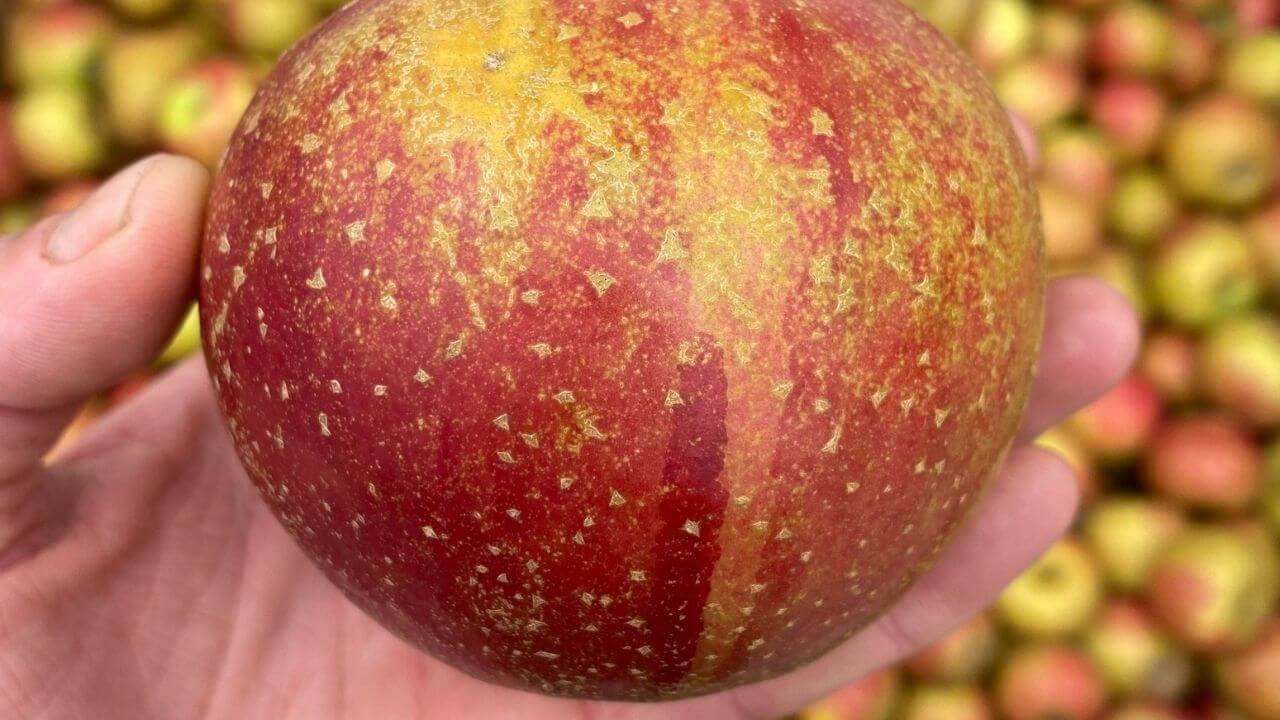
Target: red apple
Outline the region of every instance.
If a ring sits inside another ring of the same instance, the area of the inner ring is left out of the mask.
[[[998,620],[1020,636],[1045,639],[1064,637],[1076,633],[1089,624],[1098,608],[1102,598],[1102,580],[1095,562],[1084,545],[1072,537],[1057,543],[1001,593],[994,607]]]
[[[244,63],[232,58],[213,58],[202,61],[180,75],[167,90],[159,108],[158,128],[161,141],[169,151],[190,156],[212,167],[218,163],[240,118],[253,96],[256,82],[252,73]]]
[[[1016,650],[1007,657],[1001,667],[995,690],[995,700],[1002,715],[1009,720],[1087,720],[1098,717],[1104,708],[1105,692],[1102,681],[1096,670],[1082,653],[1066,646],[1052,645],[1025,646]]]
[[[1000,641],[995,625],[990,617],[984,613],[975,617],[930,647],[916,654],[905,663],[906,670],[917,680],[938,683],[972,683],[982,678],[991,667],[999,651]]]
[[[777,675],[818,656],[877,617],[930,564],[980,495],[1016,433],[1034,365],[1044,287],[1035,195],[1009,120],[978,72],[940,33],[895,0],[811,4],[680,1],[623,8],[603,3],[461,3],[445,18],[431,0],[385,0],[350,4],[283,58],[244,117],[213,188],[202,265],[203,342],[218,396],[245,467],[281,521],[351,600],[408,641],[479,678],[559,695],[637,700],[689,696]]]
[[[1256,426],[1270,428],[1280,423],[1280,326],[1270,315],[1252,314],[1216,324],[1201,344],[1200,370],[1202,386],[1208,397],[1235,412]]]
[[[1234,0],[1233,4],[1236,23],[1242,31],[1249,33],[1254,32],[1263,32],[1280,28],[1280,0]]]
[[[1132,457],[1146,444],[1160,420],[1164,405],[1155,388],[1140,374],[1131,374],[1100,398],[1071,417],[1069,424],[1075,434],[1089,449],[1094,457],[1110,461],[1120,461]]]
[[[1094,24],[1090,41],[1090,55],[1094,65],[1104,72],[1113,74],[1153,76],[1165,74],[1171,65],[1174,38],[1172,24],[1166,12],[1157,5],[1137,0],[1127,0],[1105,9]]]
[[[1123,599],[1110,601],[1084,637],[1084,648],[1112,694],[1119,697],[1176,700],[1189,689],[1194,675],[1191,657],[1161,630],[1146,608],[1135,601]]]
[[[994,79],[994,87],[1001,100],[1034,127],[1041,128],[1059,120],[1074,111],[1081,99],[1083,82],[1080,73],[1070,62],[1050,58],[1041,57],[1026,59],[1005,67]]]
[[[1169,79],[1173,89],[1183,93],[1188,93],[1199,89],[1213,76],[1217,44],[1217,40],[1207,27],[1199,21],[1188,18],[1176,18],[1173,23],[1174,42]]]
[[[1177,222],[1180,210],[1175,192],[1163,176],[1144,166],[1131,169],[1121,176],[1107,202],[1106,217],[1108,227],[1121,239],[1134,246],[1148,246],[1167,233]]]
[[[1260,272],[1245,233],[1237,224],[1223,219],[1207,218],[1190,223],[1162,244],[1152,261],[1150,269],[1150,290],[1153,303],[1169,321],[1184,327],[1202,327],[1246,312],[1256,304],[1261,293]]]
[[[1084,519],[1082,536],[1108,583],[1122,592],[1134,592],[1146,586],[1152,568],[1166,546],[1183,528],[1185,521],[1179,509],[1155,498],[1127,495],[1106,496],[1089,509]]]
[[[1115,181],[1115,152],[1106,139],[1094,129],[1086,127],[1071,127],[1049,131],[1045,134],[1041,151],[1041,182],[1051,182],[1093,202],[1101,204],[1110,194]]]
[[[21,164],[13,131],[11,104],[5,99],[0,99],[0,203],[12,201],[22,194],[27,184],[26,171]]]
[[[1275,606],[1280,570],[1270,539],[1236,527],[1202,525],[1187,528],[1171,541],[1152,570],[1147,596],[1153,612],[1179,640],[1197,651],[1222,652],[1243,647],[1253,640]]]
[[[10,75],[15,83],[24,87],[53,82],[83,82],[88,80],[91,65],[113,30],[109,15],[92,3],[68,0],[42,8],[27,9],[14,12],[9,23],[5,55]]]
[[[1166,167],[1175,185],[1190,200],[1230,208],[1244,207],[1259,201],[1273,185],[1277,172],[1277,157],[1280,151],[1280,127],[1274,118],[1251,102],[1231,95],[1217,94],[1197,100],[1174,115],[1164,139],[1164,155]]]
[[[1254,643],[1237,653],[1223,659],[1218,663],[1216,674],[1219,686],[1234,705],[1258,720],[1280,720],[1280,618],[1272,620]]]
[[[803,710],[800,715],[801,720],[888,720],[893,717],[901,695],[901,684],[895,671],[886,669],[871,674]]]
[[[994,716],[990,706],[982,691],[973,686],[961,685],[917,685],[907,693],[901,712],[898,716],[901,720],[991,720]]]
[[[1112,141],[1112,145],[1123,155],[1130,157],[1146,156],[1157,144],[1166,119],[1167,105],[1164,95],[1157,85],[1147,80],[1122,78],[1109,81],[1093,89],[1089,104],[1089,114],[1095,125],[1104,131]]]
[[[1195,397],[1197,382],[1197,344],[1190,336],[1171,331],[1155,331],[1149,333],[1145,339],[1138,363],[1138,370],[1157,390],[1167,403],[1184,403]]]
[[[1261,457],[1259,449],[1246,431],[1228,418],[1208,416],[1192,416],[1168,422],[1162,426],[1146,449],[1144,460],[1144,479],[1151,489],[1174,500],[1196,508],[1220,511],[1236,511],[1244,509],[1256,499],[1260,482]]]

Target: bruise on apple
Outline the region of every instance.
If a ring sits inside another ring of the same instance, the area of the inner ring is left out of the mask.
[[[275,513],[313,560],[364,610],[410,642],[469,673],[507,685],[570,696],[649,700],[696,695],[772,676],[815,658],[871,621],[927,567],[981,494],[1012,440],[1028,391],[1043,311],[1043,254],[1034,193],[1008,121],[976,70],[920,18],[888,0],[804,5],[773,0],[629,2],[368,0],[351,4],[286,56],[244,116],[214,189],[203,257],[202,316],[209,367],[240,458]]]

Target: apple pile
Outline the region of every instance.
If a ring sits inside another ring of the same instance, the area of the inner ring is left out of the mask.
[[[1040,439],[1075,468],[1086,502],[1075,531],[1009,588],[993,608],[900,667],[886,669],[804,711],[804,717],[838,720],[1034,718],[1156,720],[1280,719],[1280,612],[1276,602],[1280,539],[1280,34],[1280,0],[911,0],[911,5],[950,37],[983,68],[1000,98],[1034,126],[1039,140],[1038,185],[1051,271],[1101,276],[1130,297],[1143,315],[1146,332],[1141,360],[1114,391]],[[13,0],[0,13],[0,233],[22,228],[43,213],[73,206],[105,175],[147,151],[170,148],[218,164],[238,118],[279,54],[340,4],[326,0]],[[164,362],[173,362],[199,345],[194,316]],[[125,400],[142,376],[116,391],[98,407]]]

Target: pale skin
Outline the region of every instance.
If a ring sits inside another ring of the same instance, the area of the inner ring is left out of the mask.
[[[980,507],[937,564],[889,613],[827,656],[786,676],[737,690],[678,703],[645,706],[559,700],[486,685],[408,646],[358,611],[311,565],[260,502],[231,449],[203,364],[198,358],[177,367],[91,427],[52,465],[41,460],[85,398],[150,363],[192,299],[208,173],[191,160],[161,155],[122,171],[77,210],[0,241],[0,640],[0,717],[125,719],[448,718],[772,718],[791,711],[931,643],[985,606],[1068,527],[1078,502],[1075,480],[1061,460],[1028,444],[1039,432],[1106,390],[1127,369],[1137,348],[1138,326],[1124,299],[1097,280],[1067,279],[1051,283],[1040,367],[1021,436]]]

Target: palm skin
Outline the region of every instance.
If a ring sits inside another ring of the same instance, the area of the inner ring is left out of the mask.
[[[80,401],[153,358],[191,296],[207,175],[188,160],[157,156],[124,171],[72,215],[46,221],[21,236],[0,240],[0,307],[13,310],[0,314],[0,716],[30,718],[535,718],[763,718],[779,716],[926,645],[984,606],[1068,526],[1075,508],[1075,480],[1058,459],[1024,445],[1013,450],[983,505],[938,563],[885,617],[821,660],[782,678],[681,703],[635,705],[559,700],[497,687],[472,679],[405,644],[362,614],[310,564],[256,497],[231,448],[202,364],[190,360],[97,423],[52,465],[40,461]],[[1137,329],[1124,300],[1098,282],[1076,279],[1052,285],[1041,366],[1022,441],[1099,394],[1123,372],[1135,350]]]

